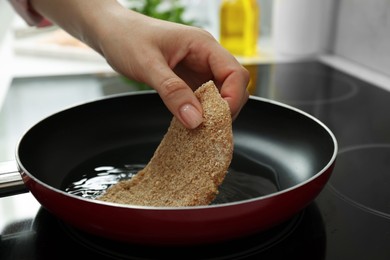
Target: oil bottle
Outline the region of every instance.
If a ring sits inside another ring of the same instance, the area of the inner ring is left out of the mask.
[[[223,46],[234,55],[243,56],[252,56],[256,55],[257,47],[257,42],[259,31],[259,16],[260,8],[256,0],[222,0],[220,10],[220,44]]]

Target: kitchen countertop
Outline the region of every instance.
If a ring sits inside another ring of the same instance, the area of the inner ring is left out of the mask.
[[[380,87],[386,90],[390,91],[390,77],[364,67],[356,63],[343,58],[338,56],[330,55],[323,55],[319,57],[319,60],[328,65],[335,68],[340,70],[346,73],[354,76],[360,79],[368,82],[372,84]]]
[[[1,69],[0,86],[0,109],[1,109],[3,101],[4,98],[7,92],[7,90],[11,83],[13,76],[13,72],[11,68],[12,67],[8,65],[12,62],[13,56],[11,52],[10,53],[7,47],[11,44],[11,38],[12,40],[10,33],[7,33],[4,37],[2,41],[0,43],[0,65]]]
[[[38,58],[33,56],[22,55],[2,54],[4,58],[0,61],[2,69],[2,77],[0,80],[0,108],[8,86],[13,78],[18,78],[44,76],[73,75],[94,74],[110,74],[115,73],[109,65],[102,61],[94,60],[68,60],[45,57]],[[373,71],[353,62],[337,56],[331,55],[320,55],[319,60],[348,74],[353,75],[361,79],[390,91],[390,77],[380,73]],[[290,57],[277,56],[273,58],[239,60],[244,64],[249,63],[254,63],[259,64],[263,63],[284,62],[291,62],[305,59]]]
[[[32,40],[26,42],[26,37],[12,37],[11,30],[0,46],[0,65],[2,68],[2,76],[0,80],[0,108],[13,78],[39,77],[52,76],[74,75],[97,74],[115,74],[115,71],[106,63],[104,59],[97,54],[87,50],[83,55],[79,55],[79,50],[73,51],[72,48],[65,48],[49,46],[49,48],[36,47],[36,41]],[[361,79],[390,91],[390,77],[368,69],[358,64],[338,56],[330,55],[321,55],[317,58],[323,62],[344,72],[355,76]],[[296,57],[274,54],[272,48],[272,43],[270,39],[261,39],[259,47],[260,51],[258,56],[251,58],[236,57],[243,65],[271,63],[294,62],[314,57]]]

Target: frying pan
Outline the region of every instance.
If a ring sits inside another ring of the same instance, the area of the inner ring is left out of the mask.
[[[233,124],[234,144],[234,152],[229,175],[233,176],[238,172],[246,174],[246,180],[232,180],[230,184],[237,194],[245,194],[244,199],[234,199],[206,206],[182,207],[150,207],[115,204],[81,197],[64,191],[64,182],[75,175],[75,169],[94,158],[101,158],[104,165],[113,160],[117,163],[146,164],[167,130],[172,116],[155,92],[136,93],[116,95],[86,103],[63,110],[44,119],[28,130],[19,141],[16,150],[17,174],[21,176],[25,186],[36,198],[42,206],[67,224],[92,234],[119,241],[149,245],[184,245],[221,242],[249,235],[266,230],[288,220],[307,206],[317,196],[329,179],[335,163],[337,151],[337,141],[333,134],[323,123],[306,113],[287,105],[258,97],[251,97]],[[275,183],[276,190],[264,194],[255,191],[263,187],[259,177]],[[106,161],[102,154],[116,154]]]

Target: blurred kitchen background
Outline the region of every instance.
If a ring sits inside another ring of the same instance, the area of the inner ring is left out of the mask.
[[[106,64],[105,60],[93,51],[54,26],[40,29],[29,27],[14,12],[7,0],[0,0],[0,148],[0,161],[13,159],[13,153],[8,152],[14,149],[16,136],[20,136],[21,129],[25,129],[47,114],[75,103],[91,99],[111,93],[125,92],[129,90],[129,83],[119,79],[115,72]],[[343,71],[390,90],[390,0],[258,0],[254,0],[258,6],[257,26],[255,31],[256,49],[255,53],[248,55],[236,55],[237,59],[251,71],[258,64],[268,64],[316,59],[336,67]],[[183,19],[207,30],[220,40],[223,20],[221,14],[222,4],[232,4],[233,0],[180,0],[180,5],[184,8]],[[144,1],[130,0],[120,2],[132,8],[139,6]],[[169,8],[174,0],[162,0],[160,8]],[[24,107],[35,107],[36,112],[34,116],[23,111]],[[257,73],[252,71],[252,88],[256,88],[254,82],[259,79]],[[51,106],[51,110],[39,110],[43,103]],[[251,2],[252,0],[239,0],[245,2]],[[23,106],[26,102],[31,106]],[[19,121],[11,119],[18,117]]]

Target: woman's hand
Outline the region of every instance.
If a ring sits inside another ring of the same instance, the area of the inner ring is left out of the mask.
[[[220,89],[221,96],[228,102],[233,118],[236,117],[248,98],[246,87],[249,81],[249,73],[207,32],[201,29],[160,20],[148,17],[127,9],[120,5],[116,1],[106,0],[97,1],[79,0],[33,0],[34,7],[46,17],[58,24],[71,34],[85,42],[105,57],[107,61],[116,71],[125,76],[146,83],[156,90],[170,111],[188,128],[196,128],[202,121],[202,107],[193,93],[194,89],[209,80],[213,80]],[[44,1],[51,4],[52,8],[43,6]],[[63,13],[73,13],[72,19]],[[55,1],[63,5],[52,5]]]
[[[193,93],[194,89],[209,80],[213,80],[220,89],[222,97],[227,100],[233,117],[237,116],[248,97],[246,88],[249,78],[247,71],[207,32],[201,29],[154,19],[126,10],[122,16],[112,17],[117,21],[110,24],[117,27],[110,29],[110,35],[102,38],[100,47],[102,54],[113,68],[127,77],[146,83],[157,90],[163,101],[173,114],[188,128],[196,128],[202,121],[202,108]]]

